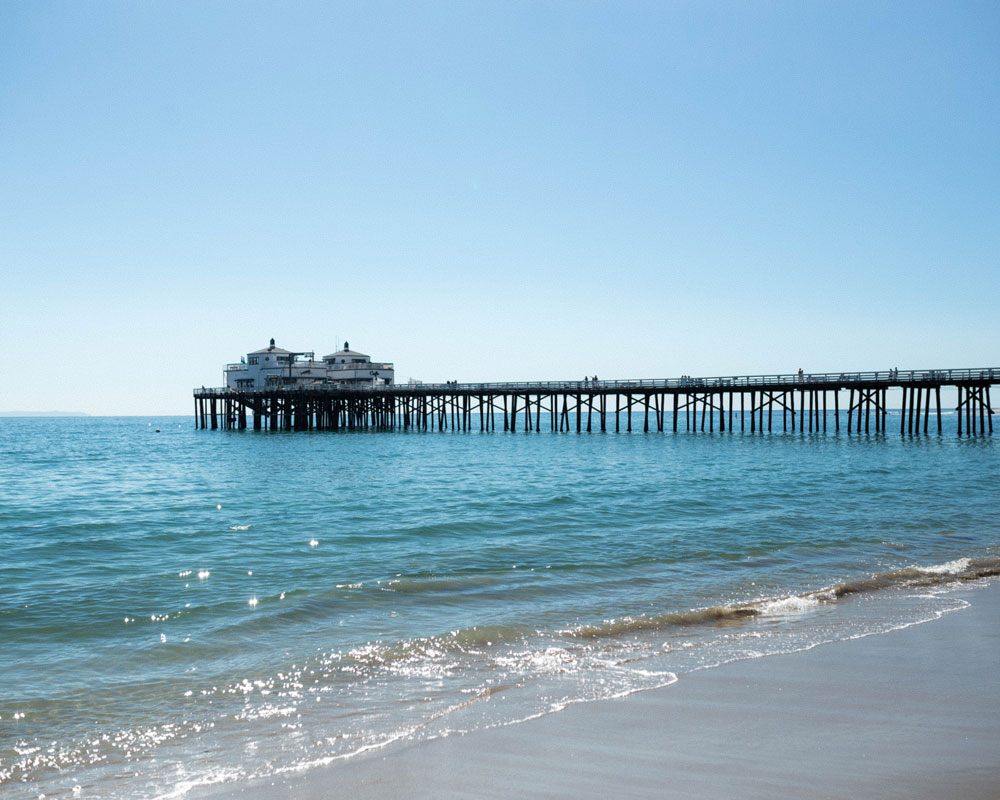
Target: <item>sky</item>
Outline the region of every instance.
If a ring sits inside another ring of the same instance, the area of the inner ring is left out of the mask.
[[[33,2],[0,3],[0,326],[9,365],[0,381],[0,411],[67,409],[96,414],[191,414],[191,388],[222,384],[222,366],[268,343],[324,355],[343,343],[396,365],[397,379],[483,381],[736,375],[781,372],[1000,366],[997,287],[1000,269],[1000,8],[995,2],[457,2]]]

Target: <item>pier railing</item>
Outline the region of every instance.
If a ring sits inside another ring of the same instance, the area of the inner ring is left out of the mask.
[[[539,381],[464,383],[441,383],[353,385],[315,383],[285,385],[260,389],[239,390],[226,387],[201,388],[194,391],[199,396],[217,396],[258,391],[313,391],[373,393],[474,392],[560,391],[585,390],[589,392],[605,392],[665,389],[696,391],[700,389],[720,390],[768,387],[784,387],[791,388],[803,386],[847,389],[860,385],[905,386],[928,383],[993,382],[1000,380],[1000,367],[984,368],[897,370],[826,373],[804,373],[701,377],[683,376],[679,378],[558,381]]]

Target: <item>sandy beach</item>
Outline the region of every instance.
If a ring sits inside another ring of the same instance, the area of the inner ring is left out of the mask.
[[[955,595],[971,605],[936,620],[880,635],[822,645],[807,651],[742,661],[685,675],[674,685],[616,700],[574,705],[564,711],[520,724],[375,752],[261,784],[209,787],[193,794],[198,797],[291,798],[501,797],[768,798],[993,798],[1000,797],[1000,724],[995,713],[1000,701],[1000,582],[966,586]]]

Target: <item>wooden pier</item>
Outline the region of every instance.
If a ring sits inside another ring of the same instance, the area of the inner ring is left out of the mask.
[[[942,432],[941,388],[957,388],[957,435],[993,434],[990,388],[1000,382],[1000,368],[986,368],[692,378],[554,382],[381,385],[354,387],[322,384],[281,386],[264,390],[239,391],[225,388],[194,389],[195,427],[231,430],[378,430],[497,431],[540,431],[543,426],[554,432],[612,431],[765,432],[778,431],[818,432],[835,431],[887,433],[898,420],[900,435]],[[898,401],[899,417],[889,420],[888,404],[890,397]],[[843,392],[849,395],[842,411],[840,402]]]

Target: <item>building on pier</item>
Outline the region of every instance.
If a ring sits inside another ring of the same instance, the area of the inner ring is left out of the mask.
[[[342,349],[316,360],[314,351],[293,352],[276,346],[273,337],[268,346],[249,353],[241,362],[228,364],[224,371],[225,387],[238,391],[257,391],[291,386],[302,388],[326,385],[338,386],[389,385],[394,384],[394,364],[384,362],[372,362],[370,356],[350,349],[347,341]]]

